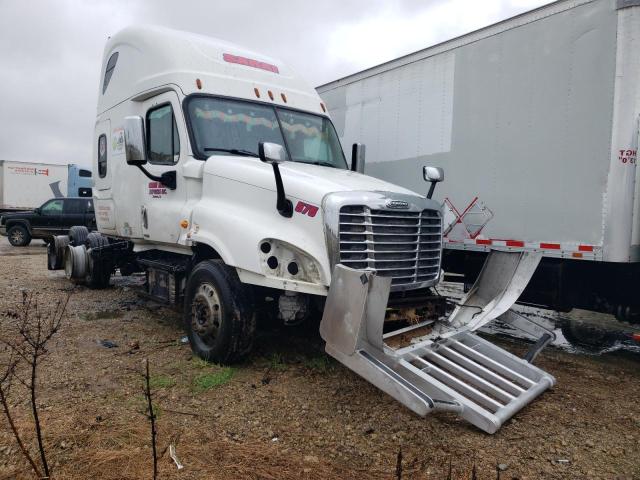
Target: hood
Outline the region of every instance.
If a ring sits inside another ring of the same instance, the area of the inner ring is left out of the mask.
[[[22,218],[27,214],[33,214],[35,210],[30,210],[26,209],[26,210],[13,211],[9,212],[4,212],[0,213],[0,218],[4,219],[5,220],[13,218]]]
[[[422,197],[422,195],[388,182],[352,171],[322,166],[292,162],[286,162],[279,165],[286,195],[315,204],[320,205],[325,195],[335,192],[365,191],[372,192],[391,192]],[[210,174],[262,188],[275,191],[275,179],[272,166],[252,157],[228,156],[211,156],[206,162],[204,172]]]

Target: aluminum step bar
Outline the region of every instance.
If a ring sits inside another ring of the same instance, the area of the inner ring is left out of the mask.
[[[397,348],[392,348],[384,342],[400,333],[405,337],[418,329],[405,329],[383,335],[383,326],[391,283],[391,278],[377,276],[374,272],[358,270],[336,265],[320,328],[321,337],[326,341],[326,352],[422,417],[432,411],[453,411],[487,433],[495,433],[503,423],[556,382],[553,377],[524,359],[519,358],[476,335],[474,331],[509,310],[531,278],[540,259],[540,254],[492,251],[477,282],[447,320],[432,322],[432,331]],[[547,338],[539,343],[544,347]]]

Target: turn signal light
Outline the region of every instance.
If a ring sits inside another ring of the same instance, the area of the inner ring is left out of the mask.
[[[180,223],[181,228],[185,229],[188,228],[189,224],[190,223],[186,220],[182,220]]]

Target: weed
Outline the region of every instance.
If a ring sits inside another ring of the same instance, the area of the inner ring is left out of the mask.
[[[322,372],[326,372],[331,370],[333,366],[331,361],[329,357],[325,356],[316,356],[318,357],[313,357],[306,359],[304,363],[305,367]]]
[[[168,388],[173,387],[176,383],[174,379],[169,376],[165,375],[155,375],[150,377],[150,386],[152,389],[163,388]]]
[[[270,360],[270,366],[272,370],[283,370],[287,368],[287,366],[283,356],[279,353],[273,353]]]
[[[201,374],[194,379],[194,388],[198,391],[205,391],[215,387],[223,385],[229,382],[235,373],[234,369],[230,367],[221,367],[219,371]]]
[[[191,359],[191,364],[194,368],[202,370],[203,369],[211,367],[212,365],[211,363],[199,357],[195,357]]]

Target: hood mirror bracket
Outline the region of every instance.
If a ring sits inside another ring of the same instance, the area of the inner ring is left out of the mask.
[[[273,169],[276,185],[277,197],[276,208],[281,215],[286,218],[291,218],[293,214],[293,207],[292,203],[286,196],[279,167],[279,164],[286,161],[286,151],[282,146],[274,143],[259,142],[259,157],[262,162],[271,164]]]

